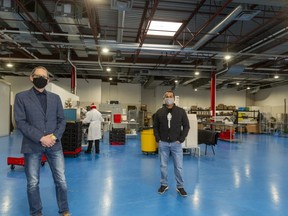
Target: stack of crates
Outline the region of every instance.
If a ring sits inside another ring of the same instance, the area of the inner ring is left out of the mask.
[[[109,141],[111,145],[124,145],[125,143],[126,136],[125,135],[125,128],[112,128],[111,132],[110,130],[109,133]]]
[[[61,140],[62,144],[63,152],[73,152],[80,148],[81,148],[82,140],[82,123],[81,121],[79,122],[67,122],[66,124],[66,128],[64,132]]]

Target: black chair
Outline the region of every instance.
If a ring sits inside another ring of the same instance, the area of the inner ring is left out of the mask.
[[[208,145],[211,146],[214,156],[215,154],[214,147],[217,143],[218,138],[220,133],[209,130],[199,129],[198,130],[198,145],[201,144],[205,144],[205,156],[207,153],[207,147]]]

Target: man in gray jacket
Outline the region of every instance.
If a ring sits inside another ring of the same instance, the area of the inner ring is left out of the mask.
[[[161,108],[155,113],[153,121],[154,136],[158,145],[160,159],[161,177],[161,185],[157,192],[162,195],[168,188],[168,162],[170,154],[171,153],[173,160],[175,177],[177,184],[176,191],[182,196],[188,196],[184,189],[183,172],[183,155],[182,144],[185,140],[190,128],[188,118],[185,110],[179,107],[174,104],[175,96],[173,91],[166,91],[163,98],[165,103],[162,108]]]
[[[60,215],[65,216],[70,216],[68,205],[67,196],[67,186],[65,176],[65,167],[61,141],[62,134],[65,130],[66,122],[64,116],[63,108],[61,100],[59,96],[45,90],[45,86],[47,85],[49,78],[48,72],[46,68],[40,66],[37,67],[31,72],[30,79],[34,86],[30,89],[16,94],[14,106],[14,116],[17,127],[23,134],[22,146],[21,151],[24,155],[25,167],[24,165],[27,182],[27,193],[31,216],[42,216],[42,206],[39,189],[39,179],[42,154],[46,155],[53,177],[56,188],[56,196]]]

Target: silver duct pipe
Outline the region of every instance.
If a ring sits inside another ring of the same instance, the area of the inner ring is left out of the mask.
[[[15,41],[10,37],[4,33],[0,31],[0,35],[10,42],[11,43],[15,44],[17,47],[18,48],[22,50],[31,56],[35,59],[38,59],[35,55],[23,47],[20,45],[22,44],[20,44]]]
[[[41,32],[30,31],[18,30],[9,30],[5,29],[0,31],[4,33],[18,34],[22,34],[37,35],[43,35],[43,33]],[[64,33],[48,32],[44,32],[49,36],[64,36],[69,37],[67,36],[73,37],[77,37],[81,36],[78,34]],[[92,35],[82,35],[82,37],[87,38],[92,38],[93,40],[94,36]]]
[[[257,42],[239,51],[239,53],[248,52],[250,52],[256,49],[257,48],[259,48],[266,45],[266,44],[271,42],[272,41],[276,40],[277,38],[281,38],[287,35],[288,34],[287,29],[288,31],[288,27],[286,27],[282,29]]]
[[[122,43],[123,37],[124,26],[125,16],[125,11],[118,11],[118,26],[117,37],[117,41],[118,43]]]
[[[193,46],[192,50],[196,50],[198,49],[211,39],[221,31],[226,26],[232,21],[240,14],[242,10],[242,6],[240,5],[232,11],[227,17],[211,30],[203,37]]]

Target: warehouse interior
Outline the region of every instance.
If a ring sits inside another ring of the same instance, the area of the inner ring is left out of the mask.
[[[220,215],[239,216],[245,214],[252,216],[265,215],[286,215],[287,190],[285,186],[287,157],[288,117],[286,110],[288,75],[287,34],[288,2],[284,0],[193,0],[0,0],[0,115],[2,122],[0,126],[0,178],[1,202],[0,215],[27,215],[29,211],[26,195],[24,165],[20,164],[13,166],[8,162],[8,157],[22,158],[20,152],[22,135],[15,124],[13,113],[15,94],[33,87],[28,77],[35,66],[44,66],[49,72],[49,83],[45,90],[58,94],[61,98],[67,125],[78,125],[77,134],[64,133],[62,143],[65,160],[71,215],[101,215],[105,216],[140,215]],[[190,122],[190,131],[183,145],[183,158],[185,187],[189,197],[180,197],[174,188],[173,165],[169,163],[169,189],[163,196],[157,193],[160,176],[158,149],[152,131],[152,116],[163,104],[163,94],[168,90],[174,90],[176,97],[175,104],[186,111]],[[81,123],[93,102],[104,118],[99,154],[84,154],[87,147],[87,125]],[[41,166],[41,191],[44,215],[55,216],[57,209],[53,185],[48,163]],[[215,145],[200,144],[197,130],[208,130],[218,133]],[[77,143],[70,139],[77,136]]]
[[[36,63],[47,67],[54,79],[63,78],[70,78],[72,68],[76,69],[77,77],[85,79],[100,79],[106,82],[140,83],[147,88],[160,85],[175,85],[175,79],[178,85],[191,85],[195,88],[209,88],[211,70],[217,74],[217,87],[236,88],[240,90],[250,87],[251,91],[287,84],[286,78],[287,62],[286,40],[287,28],[287,2],[283,0],[259,0],[251,2],[247,0],[213,0],[191,1],[187,0],[175,1],[108,0],[60,1],[3,0],[1,7],[1,62],[0,75],[27,76]],[[148,32],[152,21],[167,21],[181,25],[178,29],[167,31],[174,36],[160,36],[165,31],[154,27],[158,36]],[[16,64],[13,68],[6,68],[6,62]],[[229,61],[223,58],[228,54],[232,57]],[[104,47],[110,50],[103,54]],[[200,74],[194,75],[197,70]],[[275,75],[280,77],[275,79]]]

